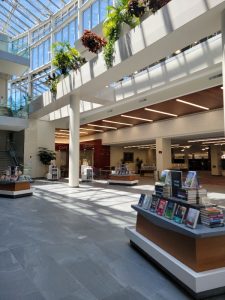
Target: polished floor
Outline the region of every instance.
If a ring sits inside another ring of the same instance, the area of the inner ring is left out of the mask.
[[[54,183],[39,181],[34,183],[35,191],[33,196],[16,199],[0,198],[0,300],[97,300],[175,300],[185,300],[192,299],[188,294],[166,275],[132,248],[124,234],[124,226],[135,224],[136,215],[130,204],[137,203],[140,192],[153,190],[152,179],[146,177],[142,179],[139,186],[133,187],[126,187],[108,186],[104,180],[89,184],[83,182],[79,188],[69,188],[66,182]],[[209,196],[216,201],[222,201],[225,197],[225,185],[216,192],[216,187],[211,186]],[[225,299],[225,295],[210,298],[216,300]]]

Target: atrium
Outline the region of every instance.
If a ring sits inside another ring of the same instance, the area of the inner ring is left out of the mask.
[[[225,155],[224,70],[225,0],[38,0],[0,0],[0,241],[0,299],[57,299],[61,300],[78,299],[90,300],[139,299],[225,299],[225,234],[223,214],[225,210]],[[192,208],[196,214],[196,221],[191,230],[186,223]],[[171,202],[175,201],[172,218],[165,217]],[[175,219],[179,207],[185,211],[180,222]],[[214,219],[205,209],[218,209]],[[151,207],[156,195],[159,198],[153,214]],[[163,213],[159,210],[162,199],[166,201]],[[206,214],[211,223],[204,225]]]

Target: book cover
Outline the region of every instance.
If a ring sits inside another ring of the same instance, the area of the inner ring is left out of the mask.
[[[145,194],[141,194],[139,199],[138,206],[142,207],[144,200],[146,195]]]
[[[181,224],[183,222],[187,208],[181,205],[178,205],[175,211],[173,219],[174,221]]]
[[[155,212],[158,205],[159,199],[156,195],[152,195],[152,199],[150,207],[150,211],[153,212]]]
[[[151,204],[151,196],[149,195],[145,195],[145,198],[143,202],[142,208],[148,210]]]
[[[158,203],[157,210],[156,208],[156,213],[161,216],[163,216],[165,212],[165,211],[168,201],[164,199],[160,199]]]
[[[195,171],[188,171],[188,173],[185,181],[184,186],[188,188],[198,188],[199,184],[198,186],[197,172]]]
[[[194,228],[196,227],[200,212],[199,210],[193,208],[189,208],[186,219],[185,224],[189,227]]]
[[[173,219],[175,208],[176,210],[176,203],[172,201],[169,201],[166,208],[164,216],[169,219]]]

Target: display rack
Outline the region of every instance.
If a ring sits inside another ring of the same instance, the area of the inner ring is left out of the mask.
[[[198,223],[196,229],[187,228],[184,224],[179,224],[173,221],[144,209],[134,204],[132,208],[137,211],[137,218],[136,227],[126,227],[125,232],[133,245],[143,251],[165,270],[174,277],[197,299],[225,292],[225,227],[213,228],[209,228]]]

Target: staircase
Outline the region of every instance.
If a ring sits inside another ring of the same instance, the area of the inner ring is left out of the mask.
[[[11,158],[8,152],[6,151],[0,151],[0,174],[6,173],[5,172],[8,168],[8,166],[13,166],[14,164],[14,163]]]

